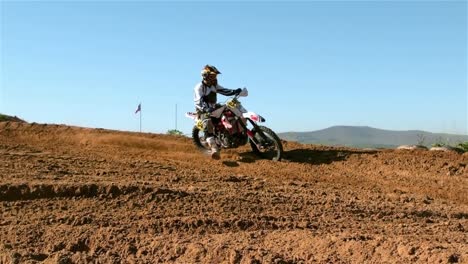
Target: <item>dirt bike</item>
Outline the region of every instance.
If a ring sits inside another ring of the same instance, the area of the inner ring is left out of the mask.
[[[210,113],[210,118],[213,120],[215,141],[219,148],[227,149],[230,148],[236,148],[244,145],[249,142],[254,153],[263,158],[270,159],[274,161],[280,161],[283,154],[283,147],[280,138],[268,127],[258,125],[257,123],[265,122],[265,119],[261,116],[244,108],[238,98],[248,96],[248,92],[245,87],[241,93],[227,100],[224,104],[218,105],[218,107]],[[194,120],[195,124],[192,130],[192,139],[197,148],[205,152],[211,150],[206,141],[206,136],[203,131],[203,122],[198,117],[197,113],[187,112],[186,116]],[[253,127],[250,129],[247,127],[249,124]]]

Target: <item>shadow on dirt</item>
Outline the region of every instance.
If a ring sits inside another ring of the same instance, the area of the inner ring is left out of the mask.
[[[246,163],[253,163],[258,160],[259,160],[263,159],[256,155],[251,152],[244,152],[239,154],[241,158],[242,159],[238,160],[239,162]]]
[[[239,165],[240,164],[235,161],[224,161],[222,162],[225,166],[232,167],[238,167]]]
[[[338,150],[321,150],[299,149],[293,149],[295,150],[285,151],[284,154],[284,158],[282,159],[292,162],[313,164],[314,165],[325,164],[329,164],[333,162],[346,160],[350,155],[357,154],[357,155],[364,154],[374,154],[379,151],[360,151]]]
[[[360,151],[338,150],[322,150],[300,149],[292,149],[294,150],[284,151],[283,157],[283,161],[286,161],[300,163],[306,163],[315,165],[324,164],[329,164],[333,162],[346,160],[349,156],[355,154],[359,155],[363,154],[365,155],[378,153],[378,150],[366,151]],[[240,162],[251,163],[263,159],[250,152],[240,153],[241,158]]]

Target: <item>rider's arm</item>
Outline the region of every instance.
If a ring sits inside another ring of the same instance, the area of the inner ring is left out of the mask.
[[[238,94],[243,90],[241,89],[229,89],[225,88],[218,84],[216,87],[216,92],[223,95],[228,96],[230,96]]]
[[[197,110],[204,111],[206,107],[206,104],[203,99],[204,96],[203,91],[203,87],[201,83],[200,83],[196,85],[194,89],[194,98],[195,106]]]

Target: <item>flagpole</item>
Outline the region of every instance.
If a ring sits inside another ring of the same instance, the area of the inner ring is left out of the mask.
[[[175,130],[177,130],[177,103],[175,106]]]
[[[140,104],[140,112],[139,110],[140,114],[140,134],[142,131],[142,116],[141,103]]]

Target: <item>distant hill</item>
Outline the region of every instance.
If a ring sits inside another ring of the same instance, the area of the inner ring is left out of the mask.
[[[25,121],[15,116],[11,116],[2,114],[0,114],[0,122],[12,121],[15,122],[22,122],[24,123]]]
[[[414,145],[419,143],[424,138],[423,145],[430,146],[435,143],[442,143],[455,145],[461,142],[468,141],[468,135],[459,135],[438,133],[434,133],[416,130],[404,131],[397,131],[378,129],[365,126],[335,126],[321,130],[308,132],[293,132],[279,133],[278,136],[285,140],[303,143],[329,145],[335,145],[366,148],[366,147],[377,148],[394,148],[401,145]]]

